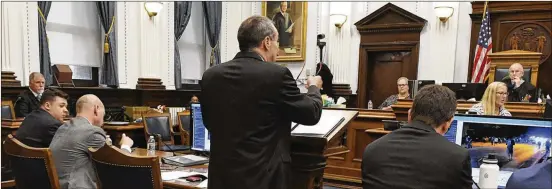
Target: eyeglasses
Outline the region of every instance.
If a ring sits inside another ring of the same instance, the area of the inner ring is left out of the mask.
[[[508,96],[509,95],[508,92],[497,92],[497,95]]]
[[[398,84],[397,83],[398,87],[404,87],[409,85],[407,84]]]

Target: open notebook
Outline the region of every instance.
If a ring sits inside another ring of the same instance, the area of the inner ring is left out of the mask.
[[[322,113],[321,117],[319,121],[316,125],[308,126],[300,124],[294,123],[292,122],[291,126],[292,128],[292,134],[297,135],[320,135],[325,137],[344,121],[346,121],[344,117],[340,115],[332,114],[332,112],[324,111],[322,111]]]

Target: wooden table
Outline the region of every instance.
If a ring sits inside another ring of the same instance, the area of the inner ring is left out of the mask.
[[[202,182],[197,182],[193,183],[181,181],[177,179],[174,180],[164,181],[163,182],[163,187],[165,188],[178,189],[201,189],[197,187],[195,187],[201,183]],[[178,167],[177,169],[173,170],[161,170],[162,172],[171,171],[191,171],[191,170],[203,172],[207,172],[208,166],[209,165],[195,165],[197,166],[183,167]],[[132,154],[132,155],[139,156],[148,156],[147,154],[147,150],[142,148],[134,148]],[[170,152],[156,151],[156,156],[165,157],[173,156],[173,153]]]

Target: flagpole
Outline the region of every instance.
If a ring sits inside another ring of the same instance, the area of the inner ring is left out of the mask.
[[[488,1],[485,1],[482,20],[483,23],[484,18],[485,20],[487,5],[488,7]],[[488,81],[488,79],[489,75],[487,74],[484,79],[483,82],[484,83]]]
[[[484,7],[482,20],[485,18],[486,14],[486,10],[488,5],[488,1],[485,1]]]

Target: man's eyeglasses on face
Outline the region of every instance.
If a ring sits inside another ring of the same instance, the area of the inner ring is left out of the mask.
[[[397,83],[398,87],[404,87],[408,85],[406,84],[398,84]]]

